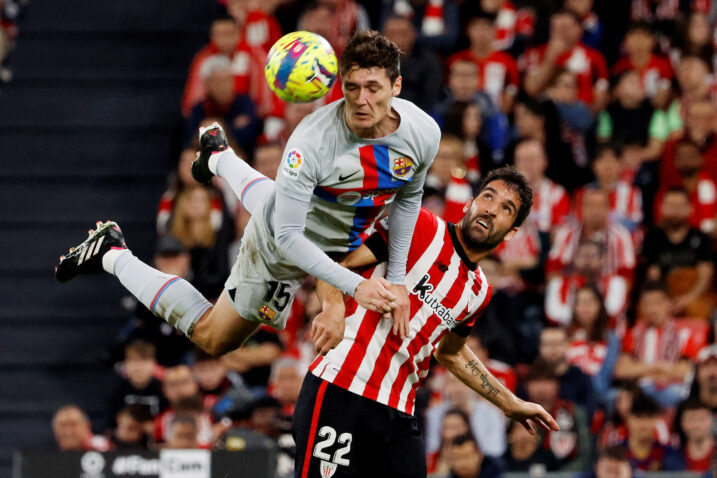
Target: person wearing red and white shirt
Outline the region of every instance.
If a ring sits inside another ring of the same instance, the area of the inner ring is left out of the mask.
[[[711,235],[715,233],[715,218],[717,214],[717,187],[714,181],[704,169],[704,159],[697,144],[687,139],[682,139],[675,145],[675,166],[684,188],[688,193],[692,207],[692,213],[689,220],[690,225],[706,234]],[[662,204],[662,199],[667,189],[663,188],[657,195],[655,202],[655,209],[656,221],[660,219],[660,209],[657,205]]]
[[[551,18],[550,31],[550,39],[547,43],[526,51],[522,62],[525,70],[524,88],[527,93],[536,97],[544,92],[558,68],[564,68],[576,75],[578,82],[578,98],[597,111],[601,110],[607,101],[608,79],[608,72],[605,60],[600,52],[583,44],[581,40],[583,32],[582,25],[579,18],[572,12],[563,10],[554,14]]]
[[[578,291],[588,284],[595,284],[604,299],[603,302],[610,320],[611,329],[616,330],[621,336],[624,331],[625,314],[628,298],[629,284],[624,277],[616,274],[602,275],[602,269],[604,261],[603,244],[592,241],[583,241],[578,247],[573,260],[573,272],[569,274],[557,274],[550,278],[546,285],[545,298],[545,313],[548,321],[561,326],[567,326],[573,318]]]
[[[687,471],[702,473],[707,472],[711,469],[715,452],[715,442],[712,431],[714,426],[715,418],[711,409],[697,398],[693,397],[678,406],[679,414],[677,419],[684,436],[684,440],[681,447]]]
[[[496,27],[494,43],[496,48],[500,50],[509,50],[514,49],[516,42],[516,37],[524,37],[529,38],[533,36],[535,27],[535,14],[532,8],[517,8],[515,4],[510,0],[480,0],[480,9],[496,15]]]
[[[548,159],[543,146],[538,140],[528,139],[517,144],[514,151],[514,162],[517,169],[524,175],[531,185],[533,192],[533,205],[530,215],[531,220],[535,222],[540,232],[549,233],[557,226],[564,225],[570,212],[570,200],[565,188],[544,176],[548,166]]]
[[[602,267],[602,275],[618,274],[624,277],[628,282],[632,281],[634,270],[636,266],[636,254],[632,236],[624,226],[609,221],[610,204],[607,192],[599,189],[588,189],[584,191],[582,203],[582,216],[579,222],[571,222],[559,228],[555,234],[546,265],[546,274],[550,277],[557,274],[563,274],[568,271],[580,243],[587,240],[597,241],[605,246],[605,260]]]
[[[606,144],[600,146],[591,165],[596,181],[578,189],[574,195],[574,204],[582,204],[582,198],[586,189],[601,189],[608,192],[610,204],[610,220],[621,224],[631,231],[635,231],[642,223],[643,215],[642,195],[640,189],[621,178],[623,173],[618,150],[612,145]],[[575,209],[575,213],[579,220],[581,216],[580,207]]]
[[[640,315],[635,325],[628,331],[623,339],[622,353],[615,367],[614,378],[618,380],[640,380],[639,384],[643,391],[664,406],[671,406],[684,399],[689,391],[688,379],[692,376],[693,368],[691,361],[697,358],[698,348],[695,340],[688,334],[682,334],[675,320],[670,315],[670,300],[666,290],[662,284],[657,282],[649,282],[644,285],[639,302]]]
[[[453,54],[448,61],[449,65],[458,60],[466,60],[474,62],[479,68],[479,89],[487,93],[495,105],[496,105],[506,112],[512,111],[513,102],[518,90],[520,81],[517,63],[514,58],[505,52],[494,48],[495,26],[495,17],[485,14],[472,17],[468,22],[466,30],[470,43],[469,48]]]
[[[399,335],[397,324],[383,318],[382,313],[365,310],[350,299],[344,304],[343,294],[324,283],[317,285],[325,308],[312,323],[312,336],[318,352],[327,354],[317,357],[305,379],[294,415],[295,438],[297,443],[296,476],[313,476],[322,469],[347,477],[347,467],[352,466],[352,476],[426,476],[425,450],[414,418],[415,392],[422,379],[426,377],[432,356],[468,386],[498,407],[508,416],[524,424],[557,430],[557,423],[538,405],[519,400],[493,376],[465,343],[470,329],[489,302],[491,288],[477,262],[502,241],[511,239],[529,212],[531,190],[524,178],[512,168],[500,168],[486,177],[476,198],[466,206],[466,213],[457,225],[447,223],[426,210],[422,210],[417,221],[407,262],[406,285],[411,292],[409,296],[411,317],[407,336]],[[346,267],[366,267],[388,258],[387,221],[382,221],[376,233],[344,260]],[[322,451],[337,438],[343,449],[333,458]],[[385,268],[385,262],[365,269],[363,277],[377,277]],[[336,336],[343,338],[333,350],[331,345]]]
[[[653,100],[654,104],[659,107],[664,107],[668,99],[673,76],[673,72],[668,58],[653,54],[656,42],[653,35],[653,31],[647,23],[637,23],[629,28],[625,36],[624,44],[626,53],[613,67],[611,73],[615,75],[619,75],[628,70],[633,70],[639,73],[647,97]]]

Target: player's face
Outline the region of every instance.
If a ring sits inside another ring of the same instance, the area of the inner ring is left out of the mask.
[[[459,226],[464,240],[468,248],[476,252],[482,252],[490,250],[496,247],[504,240],[510,240],[517,231],[517,227],[513,226],[521,203],[518,193],[502,180],[496,180],[489,183],[472,201],[469,208],[461,221]]]
[[[348,128],[360,137],[370,137],[383,136],[382,127],[390,120],[391,110],[391,99],[399,94],[401,89],[401,76],[397,78],[395,82],[391,82],[385,68],[352,68],[343,78],[343,91],[345,98],[345,116]]]

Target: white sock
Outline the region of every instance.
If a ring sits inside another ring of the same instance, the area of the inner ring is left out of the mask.
[[[157,316],[161,317],[178,330],[190,337],[193,328],[202,316],[212,305],[187,281],[179,277],[163,273],[147,265],[134,256],[128,249],[108,251],[103,258],[103,267],[118,278],[124,287]]]
[[[213,154],[208,161],[209,170],[226,180],[245,208],[252,215],[260,211],[274,188],[274,181],[261,174],[240,158],[230,148],[222,152]]]

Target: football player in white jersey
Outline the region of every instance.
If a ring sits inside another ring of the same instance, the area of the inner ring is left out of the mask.
[[[340,66],[345,99],[326,105],[304,119],[290,137],[277,178],[277,187],[235,155],[217,124],[200,131],[200,152],[191,169],[196,180],[207,183],[216,174],[227,181],[252,216],[244,234],[239,255],[217,304],[213,306],[184,279],[159,272],[143,263],[128,250],[118,225],[114,222],[100,223],[85,241],[62,257],[56,269],[56,278],[63,282],[81,274],[106,271],[116,276],[127,289],[155,314],[162,317],[210,354],[220,355],[239,347],[263,322],[282,330],[295,292],[308,273],[337,287],[367,309],[393,315],[394,332],[404,336],[408,333],[408,291],[404,284],[406,260],[415,222],[419,212],[424,180],[439,143],[440,131],[434,120],[410,102],[395,98],[400,92],[399,48],[374,30],[354,33],[342,56]],[[386,276],[366,279],[335,262],[329,255],[337,259],[360,246],[365,232],[387,211],[391,214],[390,255]]]

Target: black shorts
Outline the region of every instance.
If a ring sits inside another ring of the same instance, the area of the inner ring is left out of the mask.
[[[296,444],[295,478],[363,477],[426,478],[426,467],[425,446],[415,417],[343,389],[317,377],[309,372],[304,379],[293,417],[293,433]]]

